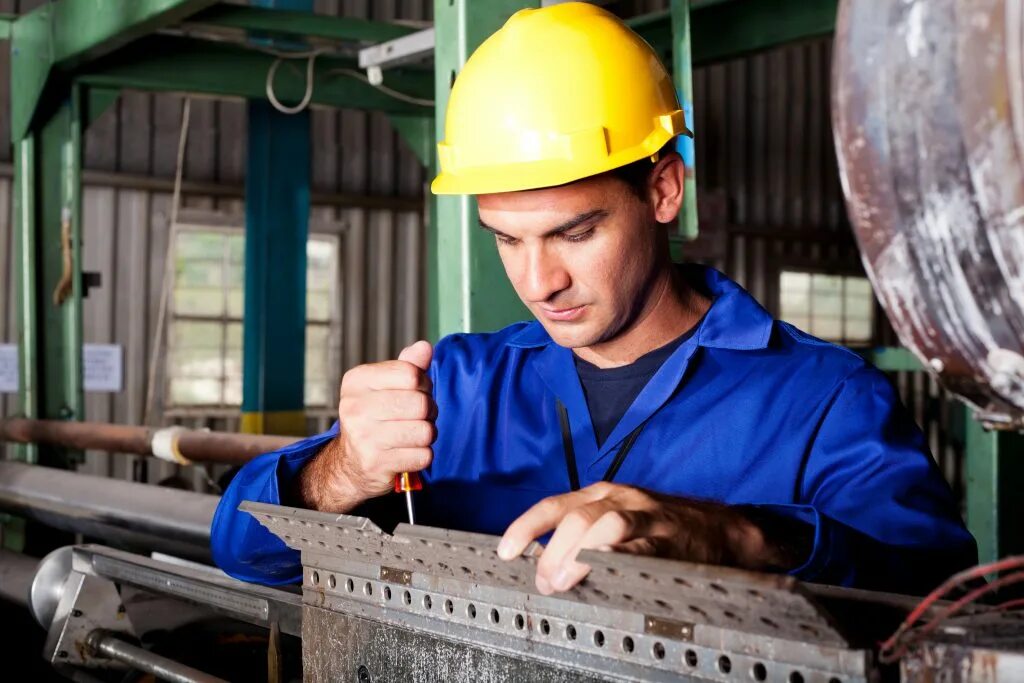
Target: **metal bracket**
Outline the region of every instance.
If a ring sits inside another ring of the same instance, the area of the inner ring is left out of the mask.
[[[379,76],[381,69],[393,67],[418,61],[433,57],[435,40],[435,29],[430,28],[361,49],[358,57],[359,67],[367,70],[368,77],[373,85],[374,78],[373,71]]]
[[[64,591],[49,629],[44,655],[46,659],[56,666],[80,666],[90,668],[127,668],[109,659],[95,655],[89,640],[90,635],[98,630],[134,636],[134,630],[113,582],[77,571],[72,571],[65,584]]]

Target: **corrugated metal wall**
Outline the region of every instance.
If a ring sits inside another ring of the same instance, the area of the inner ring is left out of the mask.
[[[181,96],[128,92],[90,128],[85,136],[86,187],[83,202],[83,269],[101,273],[102,287],[91,291],[84,305],[84,341],[122,344],[125,350],[125,390],[117,394],[86,394],[86,419],[140,425],[144,415],[148,361],[153,350],[159,297],[169,233],[171,190],[182,111]],[[338,318],[342,321],[336,365],[339,369],[396,355],[402,346],[424,335],[424,170],[381,114],[318,109],[312,113],[314,205],[310,228],[340,233]],[[243,102],[195,99],[192,103],[184,176],[186,187],[201,188],[184,196],[182,218],[213,212],[221,220],[242,216],[246,141],[246,114]],[[8,54],[0,50],[0,281],[0,341],[15,342],[10,255],[10,153],[8,113]],[[377,19],[429,20],[432,1],[345,2],[318,0],[316,11]],[[128,477],[140,474],[134,458],[90,453],[85,471]],[[164,420],[157,404],[157,421],[231,430],[238,426],[237,417],[202,416]],[[344,199],[350,195],[389,198],[394,210],[356,208]],[[26,12],[43,2],[0,0],[0,12]],[[171,466],[153,462],[144,478],[157,482],[177,471]],[[334,407],[309,420],[311,432],[328,427]],[[0,395],[0,415],[16,413],[16,396]],[[197,473],[194,478],[199,484],[206,478]],[[163,395],[159,380],[156,395]]]
[[[700,69],[694,73],[695,122],[702,237],[690,250],[692,257],[718,266],[744,285],[771,310],[778,311],[778,273],[782,268],[811,266],[833,272],[860,274],[862,270],[843,207],[829,122],[830,39],[819,39]],[[115,396],[90,395],[87,419],[140,423],[144,406],[146,365],[151,351],[162,262],[167,240],[170,195],[181,109],[181,97],[129,92],[87,132],[86,167],[93,173],[120,174],[117,188],[101,175],[85,194],[84,268],[102,272],[104,285],[86,300],[86,341],[124,344],[126,351],[126,391]],[[423,212],[347,208],[336,202],[317,205],[312,222],[337,226],[342,233],[341,298],[342,340],[336,365],[341,368],[394,355],[402,345],[423,333]],[[315,192],[393,197],[413,206],[423,194],[424,172],[381,115],[347,111],[316,111],[313,115]],[[185,180],[208,185],[209,192],[188,194],[185,204],[190,209],[242,214],[239,190],[244,179],[246,117],[243,103],[199,99],[193,102]],[[935,453],[955,486],[960,487],[959,448],[940,426],[948,420],[949,400],[928,378],[903,373],[895,378],[908,405],[925,427]],[[384,2],[317,0],[317,12],[382,19],[429,20],[432,4],[429,0]],[[0,287],[9,292],[8,182],[0,178]],[[92,455],[89,469],[130,477],[132,460]],[[618,12],[633,14],[663,9],[665,0],[615,3]],[[218,429],[235,429],[236,419],[194,417],[186,422]],[[7,113],[7,55],[0,54],[0,112]],[[26,11],[44,0],[0,0],[0,11]],[[0,317],[0,341],[14,339],[9,313]],[[896,343],[879,312],[878,341]],[[0,151],[9,158],[8,125],[0,125]],[[171,467],[156,467],[147,476],[151,481],[171,474]],[[13,413],[13,402],[0,397],[0,412]],[[311,430],[325,426],[327,417],[311,421]],[[152,189],[152,178],[162,179],[163,187]]]

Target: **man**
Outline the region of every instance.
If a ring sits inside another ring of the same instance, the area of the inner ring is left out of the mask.
[[[884,376],[847,350],[822,342],[770,317],[747,293],[712,268],[672,266],[667,234],[682,205],[685,168],[671,141],[686,130],[670,78],[649,47],[612,15],[590,4],[568,3],[517,13],[472,56],[452,90],[434,192],[477,194],[481,227],[492,232],[509,281],[539,322],[520,323],[490,334],[452,334],[433,348],[422,340],[402,351],[397,360],[358,367],[346,373],[340,389],[339,422],[332,431],[255,460],[242,469],[223,497],[212,528],[214,557],[225,570],[242,579],[276,584],[300,579],[296,554],[236,508],[244,500],[300,505],[332,512],[370,513],[380,502],[401,505],[390,493],[396,472],[422,472],[426,488],[415,495],[421,523],[503,535],[498,555],[506,559],[519,555],[531,540],[551,534],[537,566],[536,586],[544,594],[568,589],[584,578],[589,568],[574,559],[581,548],[645,554],[793,574],[805,580],[917,593],[976,560],[976,548],[924,443]]]

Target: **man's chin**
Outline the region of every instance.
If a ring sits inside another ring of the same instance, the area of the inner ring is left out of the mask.
[[[590,327],[574,323],[562,323],[540,320],[542,325],[555,343],[565,348],[576,349],[592,345],[600,339],[600,334],[595,333]]]

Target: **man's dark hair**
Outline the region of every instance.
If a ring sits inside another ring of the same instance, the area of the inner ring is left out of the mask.
[[[650,157],[645,157],[637,161],[609,171],[610,175],[626,183],[634,194],[642,199],[646,197],[646,185],[649,175],[655,164],[651,161]],[[676,141],[674,137],[658,151],[658,160],[664,158],[667,154],[675,152]]]

